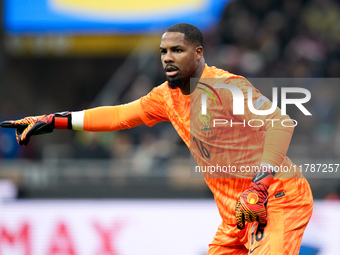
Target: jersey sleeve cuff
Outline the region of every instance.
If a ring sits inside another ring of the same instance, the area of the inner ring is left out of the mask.
[[[71,113],[72,117],[72,129],[75,130],[84,130],[84,111],[76,111]]]

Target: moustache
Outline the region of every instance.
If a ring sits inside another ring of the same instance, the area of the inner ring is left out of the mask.
[[[165,72],[172,71],[178,71],[179,69],[179,68],[173,65],[169,64],[165,66],[164,70]]]

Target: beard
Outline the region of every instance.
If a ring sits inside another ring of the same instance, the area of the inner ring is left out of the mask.
[[[181,77],[167,77],[168,84],[171,89],[173,89],[180,88],[184,86],[184,79]]]

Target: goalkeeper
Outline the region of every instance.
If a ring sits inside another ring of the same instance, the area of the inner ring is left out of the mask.
[[[167,81],[155,88],[147,95],[131,103],[114,106],[106,106],[74,112],[65,112],[25,118],[17,121],[3,121],[1,127],[15,128],[19,145],[27,145],[32,136],[51,132],[55,129],[69,129],[99,132],[104,131],[112,131],[135,127],[144,124],[151,126],[162,121],[170,121],[180,136],[189,148],[198,166],[231,165],[239,169],[245,166],[258,166],[257,172],[250,172],[244,177],[240,171],[229,175],[214,175],[204,174],[205,180],[212,192],[221,216],[222,221],[211,243],[207,255],[230,254],[276,255],[285,254],[298,254],[303,234],[311,216],[313,207],[313,199],[309,184],[299,171],[285,175],[273,171],[273,167],[284,166],[295,166],[286,155],[293,131],[292,127],[284,127],[277,124],[285,120],[286,126],[292,121],[287,115],[281,115],[281,111],[277,108],[271,114],[258,116],[250,112],[246,104],[244,115],[233,115],[233,96],[228,89],[215,89],[221,105],[215,104],[212,99],[208,103],[206,119],[201,114],[201,99],[206,89],[213,88],[217,80],[227,84],[232,84],[242,90],[246,103],[248,89],[252,90],[253,107],[259,110],[269,109],[272,104],[244,78],[205,64],[203,53],[203,36],[199,29],[189,24],[179,23],[168,28],[162,37],[160,45],[160,55]],[[231,120],[235,123],[232,127],[222,125],[212,126],[211,119],[221,119],[221,117]],[[250,119],[261,121],[266,125],[258,126],[245,126]],[[200,83],[194,88],[190,88],[190,78],[200,78]]]

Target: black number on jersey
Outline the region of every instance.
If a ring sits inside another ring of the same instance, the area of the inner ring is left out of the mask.
[[[198,140],[194,137],[193,136],[193,140],[196,144],[202,156],[203,157],[210,158],[210,154],[208,150],[204,145],[202,141]]]
[[[257,230],[255,234],[255,238],[257,242],[261,241],[263,239],[264,235],[264,230],[262,227],[261,229],[257,228]],[[255,244],[254,243],[254,234],[255,226],[254,224],[251,230],[251,245]]]

